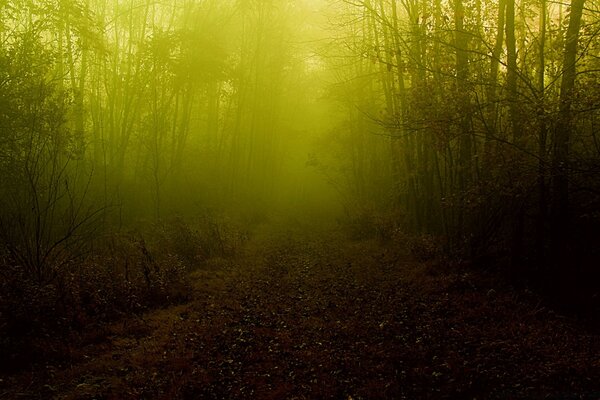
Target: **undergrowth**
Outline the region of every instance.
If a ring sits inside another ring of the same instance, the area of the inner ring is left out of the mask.
[[[21,266],[4,253],[0,253],[0,361],[0,369],[13,369],[47,355],[34,349],[41,347],[48,340],[63,338],[90,327],[123,318],[138,316],[150,309],[184,302],[191,297],[190,271],[203,267],[205,262],[215,257],[230,257],[238,253],[247,237],[229,221],[213,216],[205,215],[192,221],[179,218],[147,224],[125,232],[113,232],[105,234],[95,240],[93,252],[86,257],[75,257],[60,268],[50,280],[42,282],[36,280]]]

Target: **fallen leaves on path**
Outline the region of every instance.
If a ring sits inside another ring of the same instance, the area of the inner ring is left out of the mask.
[[[233,260],[213,260],[194,273],[195,293],[193,301],[114,324],[77,343],[79,348],[61,362],[34,366],[33,370],[1,378],[0,398],[111,399],[337,399],[550,398],[600,399],[600,337],[571,321],[539,307],[533,296],[504,287],[492,287],[476,273],[461,271],[431,275],[431,268],[416,261],[396,244],[382,244],[375,241],[350,241],[337,231],[316,233],[281,231],[264,235],[248,245],[246,253]]]

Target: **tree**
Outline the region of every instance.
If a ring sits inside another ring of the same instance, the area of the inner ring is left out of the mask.
[[[39,31],[26,31],[21,38],[14,41],[11,48],[0,51],[0,80],[3,86],[0,92],[0,167],[2,197],[0,201],[0,244],[8,253],[15,263],[24,267],[30,277],[39,283],[47,283],[55,279],[56,275],[65,264],[82,255],[92,232],[100,209],[89,203],[88,195],[89,183],[93,172],[81,158],[84,151],[77,135],[67,126],[67,119],[72,103],[70,97],[52,77],[52,70],[57,54],[47,50],[40,44]],[[51,62],[40,64],[39,59]]]
[[[562,65],[562,79],[560,88],[559,109],[558,119],[554,134],[552,156],[552,244],[555,253],[553,257],[556,269],[555,273],[563,275],[568,264],[565,241],[568,236],[569,228],[569,147],[571,138],[573,134],[573,122],[572,105],[574,96],[579,36],[582,16],[585,0],[572,0],[570,7],[569,23],[566,33],[564,47],[564,55]]]

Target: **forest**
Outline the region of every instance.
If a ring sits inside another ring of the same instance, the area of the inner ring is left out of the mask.
[[[600,115],[600,1],[589,0],[0,0],[0,399],[600,399]]]

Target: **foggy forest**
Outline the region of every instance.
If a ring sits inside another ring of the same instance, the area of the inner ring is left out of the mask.
[[[0,0],[0,399],[599,399],[600,393],[600,1],[587,0]]]

